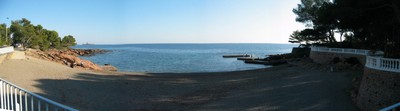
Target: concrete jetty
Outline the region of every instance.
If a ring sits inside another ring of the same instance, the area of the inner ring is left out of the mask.
[[[246,54],[233,54],[229,55],[223,55],[223,58],[232,58],[245,57],[249,57],[252,55]]]
[[[264,60],[266,58],[260,58],[246,57],[240,57],[236,59],[239,60]]]

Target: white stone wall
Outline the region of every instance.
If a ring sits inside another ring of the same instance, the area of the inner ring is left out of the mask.
[[[4,54],[9,53],[14,51],[14,48],[12,47],[2,47],[4,48],[0,48],[0,54]]]

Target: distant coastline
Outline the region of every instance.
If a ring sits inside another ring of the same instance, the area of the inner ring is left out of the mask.
[[[107,44],[101,43],[81,43],[83,44],[79,44],[76,46],[83,45],[168,45],[172,44],[173,45],[177,44],[188,45],[186,44],[194,45],[198,44],[199,45],[204,45],[211,44],[209,45],[219,44],[223,44],[221,45],[226,44],[270,44],[291,45],[300,45],[297,43],[109,43],[111,44],[105,43]]]
[[[83,44],[80,45],[94,45],[96,44],[87,43],[85,43]]]

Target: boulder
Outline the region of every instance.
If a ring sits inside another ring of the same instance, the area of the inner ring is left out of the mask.
[[[107,64],[106,63],[103,67],[102,65],[103,70],[108,71],[116,71],[119,70],[115,67],[111,65]]]

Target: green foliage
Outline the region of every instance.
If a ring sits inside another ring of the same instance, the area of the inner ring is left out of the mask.
[[[48,29],[45,33],[47,37],[47,39],[50,43],[50,47],[53,48],[61,49],[59,48],[63,47],[61,45],[61,38],[59,37],[57,32],[55,31],[48,31]]]
[[[342,61],[341,60],[339,57],[335,57],[334,59],[333,57],[332,63],[336,64]]]
[[[317,12],[320,7],[325,3],[331,1],[329,0],[301,0],[301,4],[298,4],[297,8],[293,9],[293,12],[297,15],[296,21],[303,23],[307,24],[305,25],[311,27],[313,24],[317,19]]]
[[[349,58],[345,58],[345,62],[352,65],[356,65],[361,64],[359,60],[355,57],[351,57]]]
[[[10,33],[10,30],[8,28],[6,29],[6,24],[0,24],[0,46],[6,45],[10,45],[11,44],[10,35],[9,37]],[[7,35],[6,37],[6,32],[7,30]]]
[[[300,43],[300,44],[305,41],[306,41],[304,37],[300,35],[300,31],[297,30],[295,31],[290,35],[289,42],[292,43]],[[305,43],[308,44],[308,42]]]
[[[61,43],[63,47],[67,47],[67,48],[71,46],[75,46],[76,45],[76,41],[74,37],[70,35],[67,35],[69,36],[65,36],[62,40]]]
[[[314,32],[315,31],[319,31],[317,33],[313,32],[312,33],[314,34],[308,34],[308,36],[314,36],[309,38],[308,42],[309,41],[313,41],[334,43],[337,41],[336,40],[334,36],[334,30],[336,29],[336,25],[337,21],[336,20],[332,18],[332,16],[336,16],[332,13],[325,13],[325,12],[334,8],[333,3],[328,0],[301,0],[301,4],[300,5],[299,3],[297,8],[293,9],[293,11],[297,16],[296,21],[303,23],[308,27],[312,28]],[[307,31],[311,33],[311,29]],[[323,37],[325,38],[320,38]]]
[[[38,42],[41,41],[37,38],[35,26],[30,23],[30,21],[24,18],[21,20],[12,21],[11,30],[11,31],[13,34],[13,42],[16,43],[21,43],[25,49],[25,47],[31,47],[33,48],[38,46]]]
[[[301,0],[301,4],[298,4],[297,8],[293,9],[293,11],[297,16],[296,21],[303,23],[318,33],[313,32],[310,30],[308,35],[313,35],[313,37],[304,37],[304,35],[299,32],[293,33],[289,41],[299,41],[299,39],[303,41],[310,41],[315,43],[338,44],[334,36],[334,33],[340,33],[340,38],[342,43],[340,45],[350,46],[350,48],[364,48],[374,50],[385,50],[385,57],[396,58],[400,58],[400,0],[322,0]],[[343,36],[346,40],[341,40]]]
[[[55,48],[60,49],[64,47],[65,48],[76,45],[76,42],[74,37],[70,35],[66,36],[61,42],[61,39],[56,31],[49,30],[45,29],[40,25],[34,25],[28,20],[24,18],[20,19],[22,20],[18,20],[12,21],[10,28],[10,32],[13,36],[12,41],[13,44],[18,44],[16,43],[22,44],[24,48],[31,48],[43,50],[47,50],[50,48]],[[2,43],[0,40],[0,45]],[[1,32],[1,28],[0,26],[0,30]],[[11,44],[11,39],[10,42]]]
[[[320,43],[325,41],[325,39],[324,35],[319,32],[318,30],[310,29],[305,29],[301,31],[294,31],[291,36],[290,34],[289,42],[294,43],[306,44],[307,45],[311,43]]]

